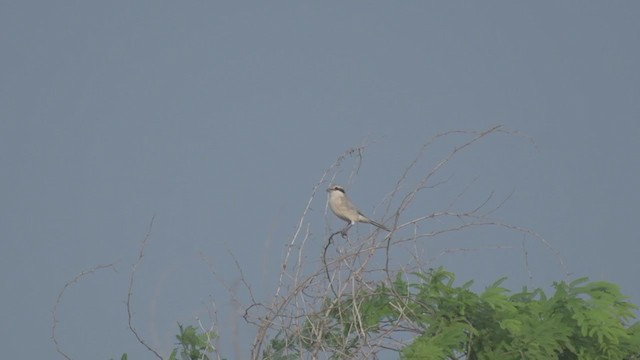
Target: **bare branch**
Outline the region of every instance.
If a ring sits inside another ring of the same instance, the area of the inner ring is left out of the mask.
[[[540,235],[526,228],[508,224],[489,216],[501,208],[512,195],[513,191],[495,205],[495,192],[491,191],[480,203],[464,210],[458,205],[475,180],[452,196],[452,200],[440,210],[406,219],[407,212],[422,190],[435,188],[448,182],[451,177],[437,179],[436,175],[460,153],[490,135],[503,134],[525,137],[535,145],[530,138],[517,132],[495,126],[483,131],[452,131],[437,135],[424,144],[396,181],[395,187],[384,196],[381,206],[393,221],[392,231],[382,238],[378,229],[365,234],[358,234],[359,228],[354,226],[355,237],[349,236],[346,242],[333,241],[338,233],[346,237],[346,228],[336,232],[327,231],[319,261],[308,262],[309,255],[304,252],[307,241],[316,237],[307,218],[316,195],[327,180],[333,182],[345,160],[353,160],[347,184],[352,183],[363,165],[365,146],[350,149],[337,158],[323,173],[313,189],[283,256],[278,282],[270,304],[259,303],[254,298],[245,313],[245,321],[257,325],[258,330],[252,347],[251,358],[257,360],[270,351],[285,357],[320,359],[335,357],[359,359],[377,358],[383,351],[397,352],[407,344],[407,340],[425,330],[410,320],[416,316],[396,291],[393,282],[396,276],[423,271],[434,262],[449,254],[490,250],[511,250],[514,246],[501,244],[448,247],[429,257],[424,240],[440,238],[448,234],[482,228],[489,228],[522,234],[525,238],[536,239],[552,251],[561,267],[565,272],[564,262],[557,251]],[[381,283],[394,294],[396,300],[391,306],[400,314],[397,318],[379,323],[373,332],[364,314],[365,298],[374,295]],[[420,175],[419,167],[423,154],[441,138],[462,136],[464,138]],[[402,253],[400,264],[393,264],[391,260],[396,253]],[[417,171],[417,181],[413,186],[407,185]],[[429,224],[428,231],[421,229],[425,224]],[[330,247],[335,247],[335,254],[328,251]],[[269,342],[270,336],[279,342]]]
[[[94,273],[99,270],[110,268],[115,270],[114,263],[98,265],[91,269],[87,270],[81,272],[77,275],[71,280],[66,283],[59,292],[55,302],[52,309],[52,319],[51,338],[56,347],[56,351],[65,358],[69,360],[72,360],[70,356],[63,351],[59,343],[56,332],[59,321],[57,315],[58,307],[64,294],[68,288],[77,283],[82,278],[88,275],[92,275]]]
[[[135,273],[144,256],[144,252],[150,235],[155,217],[155,213],[151,220],[146,234],[141,243],[141,247],[137,259],[134,263],[131,271],[126,303],[126,307],[128,318],[128,326],[129,330],[133,333],[139,343],[143,345],[147,350],[151,352],[159,359],[163,360],[163,357],[154,349],[149,346],[146,342],[140,335],[133,325],[133,315],[131,303],[132,301]]]

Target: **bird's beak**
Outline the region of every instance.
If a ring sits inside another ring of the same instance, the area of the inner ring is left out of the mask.
[[[326,191],[326,192],[330,192],[331,190],[331,188],[327,188]]]

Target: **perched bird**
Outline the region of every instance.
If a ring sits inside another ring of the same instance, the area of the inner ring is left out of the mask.
[[[340,232],[344,238],[347,232],[351,226],[358,222],[371,224],[386,231],[390,231],[387,227],[368,218],[361,213],[356,207],[346,196],[345,189],[338,185],[333,185],[326,190],[329,194],[329,205],[332,211],[336,216],[345,221],[349,224]]]

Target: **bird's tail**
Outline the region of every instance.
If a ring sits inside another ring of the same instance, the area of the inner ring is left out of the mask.
[[[373,225],[388,232],[390,232],[390,230],[386,227],[385,226],[370,219],[368,219],[368,222]]]

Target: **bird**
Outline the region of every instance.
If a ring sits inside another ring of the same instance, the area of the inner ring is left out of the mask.
[[[344,238],[349,228],[357,222],[366,223],[373,225],[388,232],[391,232],[388,228],[381,224],[370,219],[361,213],[351,201],[347,197],[344,188],[338,185],[332,185],[326,190],[329,194],[329,205],[333,213],[338,217],[348,223],[346,227],[340,231],[340,232]]]

